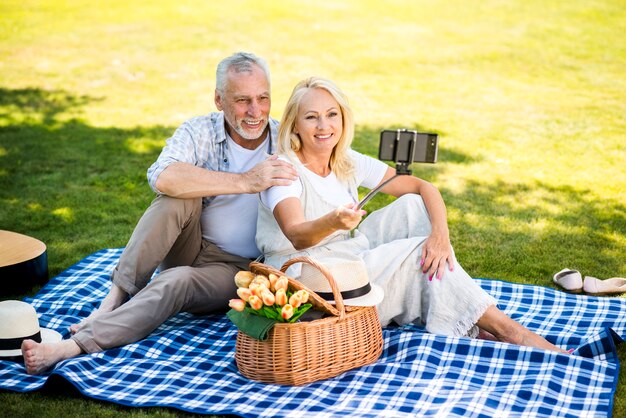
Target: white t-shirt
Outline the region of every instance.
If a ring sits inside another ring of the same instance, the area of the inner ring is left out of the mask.
[[[311,183],[316,190],[323,194],[328,202],[339,206],[351,203],[356,203],[350,193],[348,187],[340,182],[332,171],[327,177],[322,177],[309,170],[304,167],[301,171]],[[384,163],[378,160],[351,150],[350,155],[353,160],[355,167],[356,186],[362,186],[371,189],[377,186],[382,180],[386,172],[389,167]],[[290,197],[294,197],[299,198],[302,193],[302,185],[301,181],[294,181],[290,186],[275,186],[261,193],[261,202],[273,212],[276,205],[283,200]]]
[[[256,258],[261,254],[255,244],[256,226],[258,210],[258,198],[256,194],[233,194],[216,196],[202,212],[201,221],[203,237],[215,244],[224,251],[247,258]],[[268,138],[254,150],[243,148],[227,136],[228,148],[226,154],[229,164],[229,172],[236,173],[242,173],[249,170],[259,163],[268,158]]]

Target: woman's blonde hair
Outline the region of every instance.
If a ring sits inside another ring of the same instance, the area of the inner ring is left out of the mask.
[[[331,155],[330,162],[330,168],[341,182],[347,183],[354,171],[354,165],[349,153],[350,148],[354,135],[354,119],[346,96],[332,81],[318,77],[310,77],[296,84],[288,101],[280,123],[278,135],[278,152],[286,155],[293,159],[296,158],[294,152],[299,151],[302,145],[299,135],[294,132],[298,112],[303,96],[311,89],[322,89],[328,92],[338,102],[342,117],[343,132]]]

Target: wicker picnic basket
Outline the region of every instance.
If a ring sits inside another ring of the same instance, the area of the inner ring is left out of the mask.
[[[342,298],[336,283],[330,272],[322,265],[309,257],[297,257],[286,262],[279,271],[265,264],[254,262],[250,263],[250,270],[257,274],[268,275],[272,273],[282,276],[290,265],[301,262],[310,264],[320,270],[331,286],[335,301],[335,307],[294,279],[287,276],[290,288],[307,290],[310,294],[309,302],[316,309],[332,315],[321,319],[291,323],[277,323],[269,333],[269,338],[265,341],[257,340],[240,331],[237,336],[235,357],[239,371],[247,378],[258,381],[286,385],[301,385],[336,376],[348,370],[372,363],[381,355],[383,346],[382,331],[377,312],[375,307],[362,307],[344,306]]]

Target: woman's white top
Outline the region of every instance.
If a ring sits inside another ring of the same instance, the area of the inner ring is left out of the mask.
[[[329,202],[337,206],[358,202],[358,196],[352,196],[349,185],[341,183],[333,172],[324,177],[318,175],[306,168],[306,166],[298,161],[299,165],[298,170],[300,175],[304,175],[314,188],[326,197]],[[355,170],[355,181],[357,186],[362,186],[371,189],[377,186],[382,180],[388,168],[386,164],[380,161],[352,150],[348,153],[354,162]],[[286,198],[293,197],[299,198],[302,194],[303,188],[302,181],[294,181],[290,186],[276,186],[260,193],[262,204],[266,206],[272,212],[277,204]],[[284,156],[280,158],[294,163]]]

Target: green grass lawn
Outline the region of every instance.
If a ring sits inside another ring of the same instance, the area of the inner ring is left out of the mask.
[[[214,68],[220,59],[238,50],[250,50],[266,58],[272,68],[273,116],[279,118],[294,83],[312,74],[332,78],[350,96],[357,123],[356,149],[376,156],[379,129],[405,127],[440,133],[439,163],[414,167],[414,173],[438,185],[447,203],[452,238],[459,261],[472,276],[551,286],[551,275],[565,266],[599,278],[626,277],[626,44],[626,8],[623,1],[409,1],[338,1],[213,2],[199,1],[109,2],[4,0],[0,5],[0,228],[35,236],[47,244],[51,277],[98,249],[124,246],[134,226],[153,196],[144,174],[173,130],[187,118],[213,111]],[[12,416],[30,416],[44,409],[50,416],[173,415],[179,412],[163,409],[129,409],[51,390],[30,394],[0,393],[1,408]],[[626,373],[621,372],[613,415],[626,416]],[[382,195],[367,206],[370,211],[388,202]],[[621,361],[626,360],[626,348],[619,349]]]

